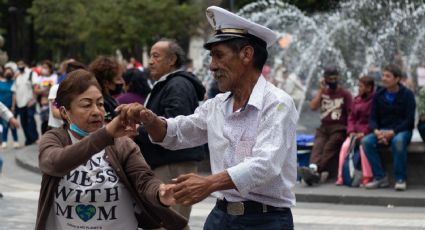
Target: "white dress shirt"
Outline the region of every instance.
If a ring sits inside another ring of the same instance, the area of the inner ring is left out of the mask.
[[[291,207],[295,205],[295,195],[293,191],[296,179],[296,127],[298,119],[298,114],[293,101],[289,95],[266,81],[261,75],[254,88],[246,105],[240,110],[233,112],[234,99],[230,92],[218,95],[214,98],[207,101],[196,109],[195,113],[189,116],[183,116],[167,119],[167,133],[163,141],[158,144],[173,150],[198,146],[208,142],[210,153],[211,166],[213,174],[220,173],[226,169],[237,189],[223,190],[212,194],[218,198],[234,202],[238,201],[251,200],[278,207]]]

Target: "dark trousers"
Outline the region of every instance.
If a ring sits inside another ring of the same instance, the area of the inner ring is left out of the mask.
[[[317,129],[310,159],[310,163],[317,164],[319,172],[326,171],[332,176],[337,175],[337,167],[339,152],[344,141],[346,137],[346,126],[342,125],[329,125],[325,126],[323,125]]]
[[[276,212],[253,214],[247,214],[239,216],[231,215],[226,213],[219,209],[218,209],[216,205],[208,216],[203,229],[206,230],[272,230],[290,230],[294,229],[293,220],[292,214],[290,209],[284,212]]]
[[[32,105],[34,106],[27,107],[17,108],[17,114],[20,118],[21,125],[23,129],[26,140],[25,141],[25,145],[30,145],[35,143],[38,139],[38,131],[37,131],[35,118],[34,118],[36,110],[36,105]]]
[[[422,139],[425,143],[425,122],[421,122],[417,125],[419,126],[417,127],[421,137],[422,137]]]

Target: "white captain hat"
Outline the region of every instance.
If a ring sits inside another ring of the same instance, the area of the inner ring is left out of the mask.
[[[258,24],[250,21],[235,14],[219,7],[215,6],[209,6],[206,11],[206,15],[209,22],[215,31],[215,35],[204,44],[204,48],[209,50],[213,44],[237,38],[246,38],[251,41],[255,42],[264,48],[269,47],[275,43],[278,37],[277,34],[268,28]]]

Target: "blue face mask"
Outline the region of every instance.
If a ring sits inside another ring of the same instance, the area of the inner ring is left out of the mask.
[[[69,129],[78,135],[82,138],[83,138],[89,135],[90,133],[87,132],[82,130],[74,123],[70,120],[69,115],[67,115],[68,117],[68,121],[70,124]],[[65,113],[67,113],[66,111],[65,109]]]
[[[83,138],[89,135],[90,133],[84,131],[79,128],[75,123],[71,123],[69,129],[70,127],[70,130],[74,132],[79,135],[79,136]]]

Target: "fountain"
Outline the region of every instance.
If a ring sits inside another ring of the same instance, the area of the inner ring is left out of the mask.
[[[425,6],[422,1],[416,0],[380,0],[376,1],[364,0],[357,0],[343,1],[334,10],[324,13],[307,15],[295,7],[278,0],[262,0],[248,5],[241,9],[238,14],[250,20],[266,26],[277,32],[282,40],[269,49],[269,58],[267,65],[272,66],[271,79],[282,63],[289,73],[293,73],[303,82],[304,90],[302,99],[298,101],[297,107],[300,114],[305,104],[305,98],[310,99],[323,72],[323,67],[329,65],[337,66],[342,72],[341,81],[355,95],[358,76],[375,71],[387,63],[394,62],[402,63],[402,68],[413,81],[417,83],[416,68],[425,60],[425,37],[425,28]],[[209,57],[206,51],[203,57],[205,66],[196,74],[203,78],[204,83],[211,81],[211,74],[208,70]]]

